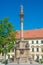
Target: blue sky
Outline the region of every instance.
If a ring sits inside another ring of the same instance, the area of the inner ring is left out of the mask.
[[[12,22],[13,25],[16,30],[20,30],[20,19],[19,15],[20,11],[20,5],[23,5],[24,7],[24,30],[36,29],[43,28],[43,0],[0,0],[0,20],[4,18],[4,17],[8,17],[10,22]]]

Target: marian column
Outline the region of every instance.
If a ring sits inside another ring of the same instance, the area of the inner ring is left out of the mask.
[[[20,32],[20,40],[23,41],[23,21],[24,17],[23,19],[24,15],[23,10],[23,5],[21,5],[20,8],[20,29],[21,27]]]

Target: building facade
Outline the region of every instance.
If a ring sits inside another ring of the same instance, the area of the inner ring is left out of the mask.
[[[28,41],[29,46],[31,55],[32,56],[34,60],[39,59],[43,59],[43,29],[37,29],[35,30],[24,30],[23,32],[23,36],[25,41]],[[19,30],[16,37],[19,41],[20,39],[20,31]]]

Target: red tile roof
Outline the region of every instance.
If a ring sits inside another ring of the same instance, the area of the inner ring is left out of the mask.
[[[43,38],[43,29],[38,29],[34,30],[24,30],[23,33],[23,38],[25,39],[36,38]],[[16,38],[19,39],[20,39],[20,31],[17,31],[17,33]]]

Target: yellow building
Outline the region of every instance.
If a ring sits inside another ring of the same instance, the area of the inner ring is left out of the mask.
[[[20,60],[24,59],[25,61],[22,61],[22,62],[26,62],[26,60],[29,62],[28,59],[29,59],[29,56],[32,57],[32,60],[36,60],[38,58],[38,59],[43,59],[43,29],[36,29],[36,30],[25,30],[23,31],[23,41],[20,41],[20,31],[17,31],[16,39],[17,38],[17,43],[16,44],[17,45],[17,48],[16,48],[16,53],[14,49],[13,54],[12,51],[9,54],[11,58],[13,56],[14,59],[16,57],[16,62],[19,59],[19,62]],[[22,58],[22,59],[19,58]],[[14,60],[15,61],[15,59]],[[27,45],[27,46],[26,45]],[[26,58],[27,58],[27,59]],[[26,59],[26,60],[25,60]]]
[[[29,46],[31,54],[31,55],[35,61],[37,59],[35,58],[43,59],[43,29],[37,29],[35,30],[24,30],[23,33],[23,37],[25,41],[28,41]],[[20,31],[19,30],[16,37],[19,41],[20,39]]]

